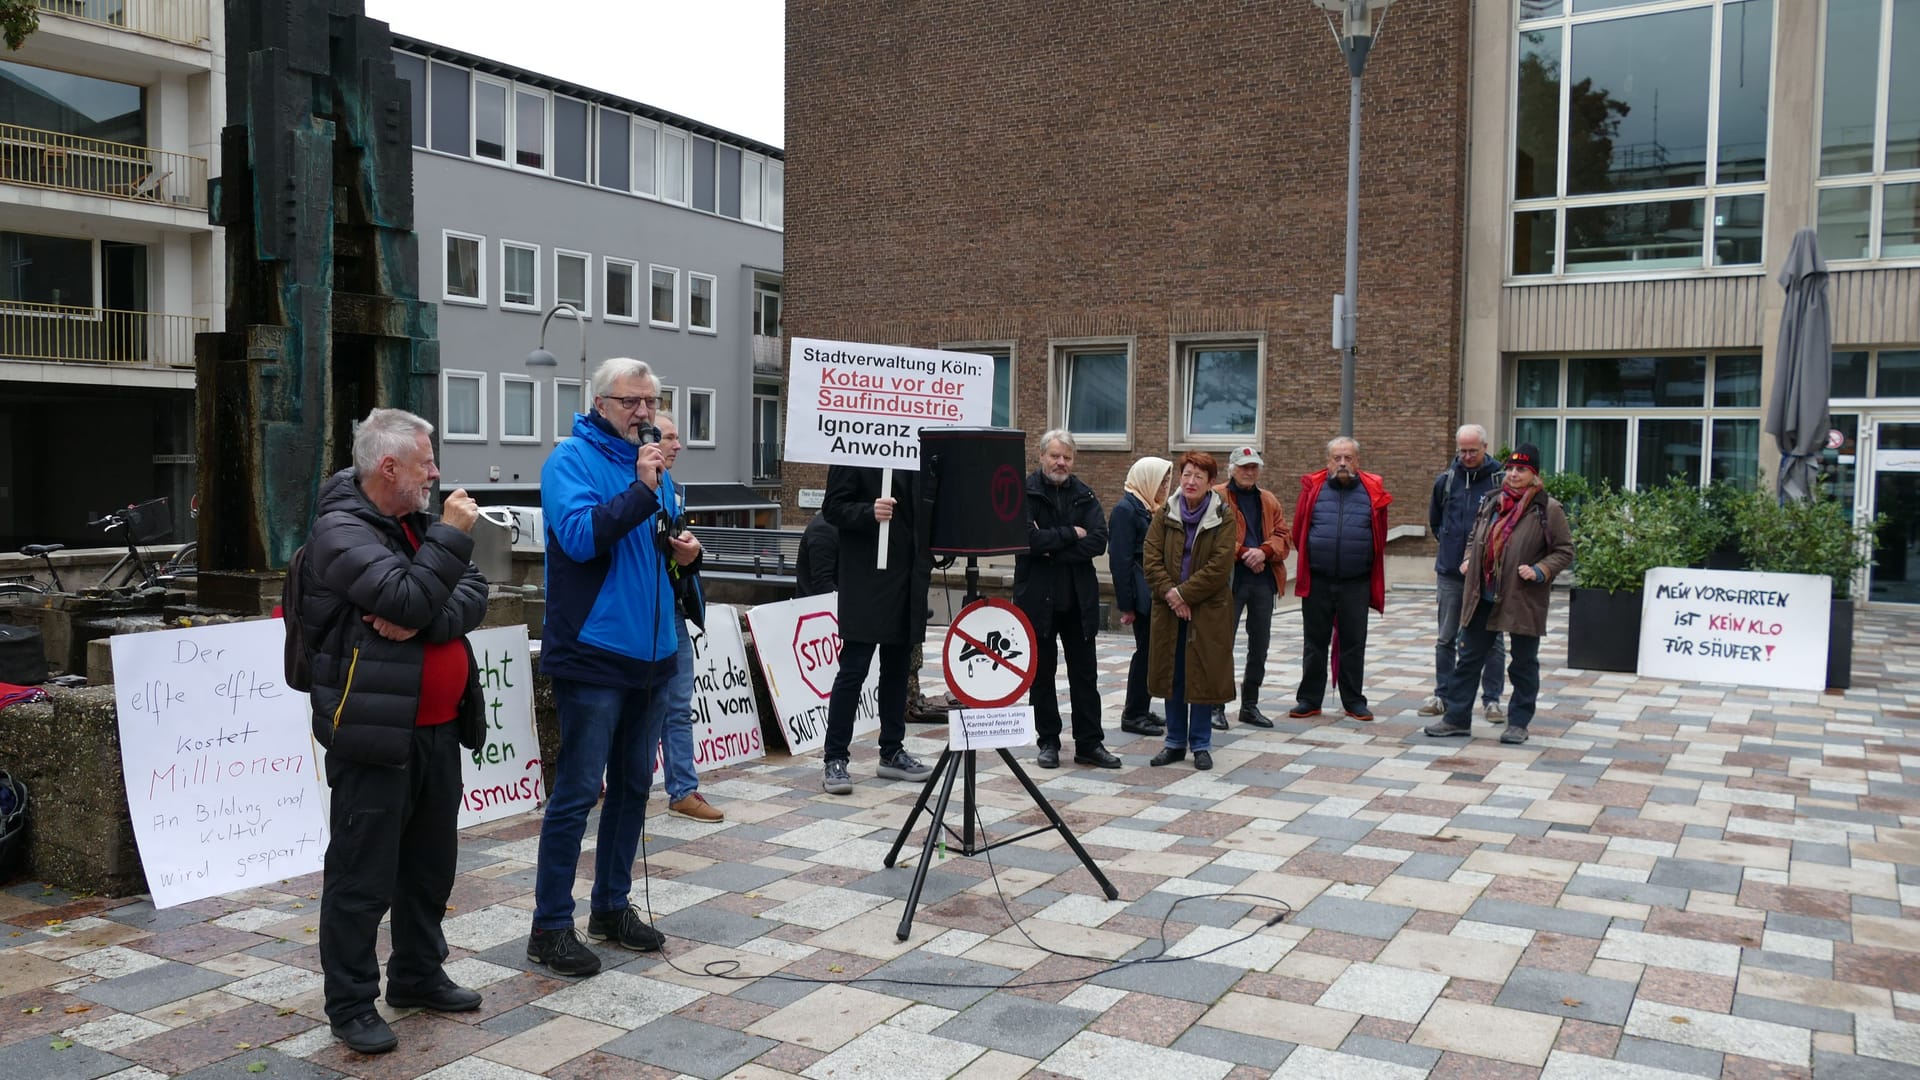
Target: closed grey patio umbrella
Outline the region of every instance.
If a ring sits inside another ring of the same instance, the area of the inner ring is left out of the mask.
[[[1802,227],[1796,233],[1778,280],[1786,294],[1778,341],[1773,391],[1764,426],[1776,439],[1782,455],[1779,473],[1780,500],[1811,498],[1820,453],[1828,429],[1832,339],[1827,290],[1827,270],[1818,250],[1816,230]]]

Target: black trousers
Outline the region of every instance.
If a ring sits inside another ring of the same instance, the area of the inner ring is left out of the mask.
[[[1104,744],[1095,642],[1086,633],[1078,606],[1053,612],[1052,634],[1038,637],[1035,680],[1029,698],[1034,711],[1038,747],[1059,749],[1062,726],[1056,681],[1060,651],[1065,652],[1074,737],[1077,753]]]
[[[1352,711],[1365,710],[1367,702],[1362,687],[1364,674],[1371,581],[1369,577],[1339,580],[1317,577],[1311,578],[1308,595],[1302,599],[1303,633],[1303,670],[1296,697],[1297,705],[1312,708],[1321,707],[1325,693],[1330,644],[1336,629],[1339,638],[1338,687],[1343,708]]]
[[[1247,631],[1247,657],[1240,690],[1240,705],[1242,709],[1257,706],[1263,681],[1271,634],[1271,623],[1277,595],[1271,575],[1265,572],[1255,575],[1246,573],[1244,567],[1236,567],[1232,593],[1236,637],[1244,614]]]
[[[463,781],[456,722],[416,728],[406,766],[378,766],[328,757],[326,763],[331,796],[329,842],[325,857],[318,939],[328,1019],[338,1025],[371,1010],[381,988],[375,946],[380,919],[391,909],[392,952],[388,965],[388,988],[429,990],[445,983],[443,965],[449,951],[440,927],[455,877],[458,815]]]
[[[1150,700],[1148,688],[1151,642],[1151,617],[1150,612],[1138,613],[1131,627],[1136,647],[1129,665],[1126,694],[1122,714],[1123,719],[1148,716],[1150,711]]]
[[[860,694],[877,650],[881,662],[878,685],[879,747],[882,761],[888,761],[902,748],[910,670],[910,659],[915,647],[905,642],[880,644],[844,639],[836,677],[830,692],[827,730],[822,761],[850,759],[850,745],[857,718]]]

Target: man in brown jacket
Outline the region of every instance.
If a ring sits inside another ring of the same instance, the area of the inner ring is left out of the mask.
[[[1508,456],[1502,488],[1482,501],[1461,567],[1465,580],[1458,658],[1445,694],[1446,712],[1441,721],[1423,728],[1427,737],[1468,737],[1474,700],[1489,650],[1498,632],[1509,634],[1511,690],[1507,728],[1499,741],[1512,745],[1526,743],[1539,689],[1539,641],[1544,632],[1553,579],[1573,562],[1574,548],[1563,506],[1546,492],[1538,473],[1539,450],[1532,444],[1522,444]]]
[[[1233,635],[1237,637],[1244,612],[1247,626],[1247,659],[1239,690],[1239,722],[1244,725],[1270,729],[1274,724],[1258,707],[1271,633],[1272,616],[1277,596],[1285,585],[1285,558],[1292,548],[1290,531],[1277,496],[1257,485],[1263,459],[1252,446],[1242,446],[1228,456],[1230,481],[1214,489],[1235,516],[1237,549],[1231,584],[1233,603]],[[1223,709],[1212,718],[1212,726],[1219,731],[1229,728]]]

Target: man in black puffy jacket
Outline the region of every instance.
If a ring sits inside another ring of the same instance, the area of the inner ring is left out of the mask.
[[[448,495],[439,520],[426,512],[438,479],[428,421],[400,409],[374,409],[357,429],[351,467],[325,480],[307,552],[300,618],[313,654],[311,699],[314,736],[323,747],[331,800],[318,938],[327,1013],[334,1035],[360,1053],[385,1053],[397,1038],[373,1007],[381,984],[374,943],[383,914],[392,913],[386,1000],[394,1007],[466,1012],[479,1006],[480,994],[454,984],[442,968],[449,951],[440,927],[455,874],[457,819],[462,788],[461,749],[485,745],[484,703],[473,654],[464,637],[481,623],[487,608],[487,584],[471,561],[477,505],[462,489]]]

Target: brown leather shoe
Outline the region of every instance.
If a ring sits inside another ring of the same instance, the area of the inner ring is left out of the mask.
[[[724,813],[708,803],[698,791],[691,793],[679,800],[670,803],[668,808],[671,813],[694,820],[709,823],[717,823],[724,820]]]

